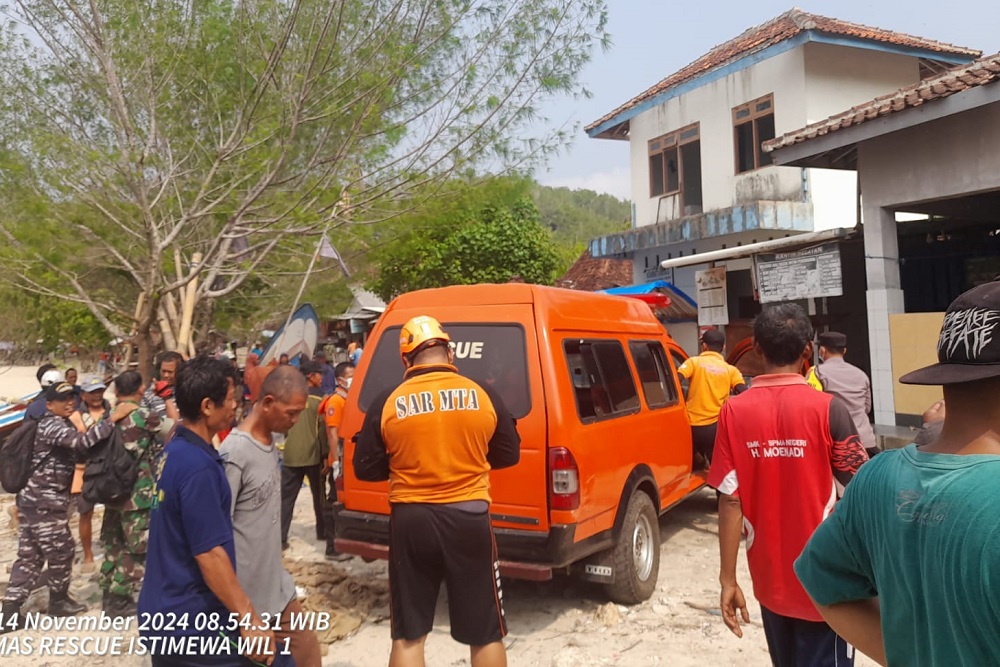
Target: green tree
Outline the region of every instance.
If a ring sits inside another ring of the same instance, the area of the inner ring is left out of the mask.
[[[445,201],[416,218],[400,221],[396,227],[405,231],[381,244],[373,254],[373,263],[379,267],[369,287],[383,299],[388,300],[399,294],[412,290],[458,284],[503,283],[516,276],[529,283],[552,284],[561,266],[559,254],[549,232],[541,223],[537,209],[526,193],[527,181],[499,179],[487,185],[467,190],[462,197]]]
[[[20,291],[10,286],[0,285],[0,310],[9,316],[0,319],[0,340],[13,343],[23,350],[42,350],[46,352],[56,351],[61,343],[75,344],[85,348],[104,348],[110,340],[107,332],[85,306],[72,302]]]
[[[564,187],[556,188],[537,185],[532,191],[532,196],[539,210],[543,223],[551,229],[555,240],[562,247],[581,247],[594,238],[627,229],[630,225],[631,215],[630,203],[607,194],[602,194],[589,190],[571,190]]]
[[[12,0],[0,10],[0,95],[0,264],[5,278],[35,293],[68,299],[86,307],[112,335],[124,337],[135,331],[144,371],[150,364],[154,328],[159,328],[168,347],[192,347],[189,331],[194,311],[238,292],[249,278],[300,267],[319,233],[353,223],[376,223],[414,209],[460,172],[527,170],[567,140],[563,131],[535,137],[530,130],[540,103],[553,96],[588,94],[576,77],[597,44],[606,44],[606,0],[42,0]]]

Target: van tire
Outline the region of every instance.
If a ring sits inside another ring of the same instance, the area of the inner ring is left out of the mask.
[[[637,491],[630,497],[612,554],[615,582],[607,585],[607,595],[613,602],[629,605],[637,604],[649,599],[656,588],[660,558],[660,541],[658,516],[650,497],[642,491]]]

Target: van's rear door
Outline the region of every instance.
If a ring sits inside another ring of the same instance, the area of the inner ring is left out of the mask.
[[[462,374],[495,389],[517,421],[521,442],[520,462],[515,467],[491,472],[492,514],[497,527],[543,532],[548,531],[547,461],[547,431],[544,390],[539,361],[539,351],[531,303],[466,307],[425,307],[419,312],[397,309],[387,312],[373,349],[365,349],[365,356],[370,354],[357,400],[360,411],[366,412],[373,399],[383,390],[398,385],[402,380],[403,370],[398,349],[399,329],[409,318],[418,315],[430,315],[439,320],[455,344],[456,365]],[[386,484],[368,484],[354,480],[345,503],[352,510],[387,513]]]

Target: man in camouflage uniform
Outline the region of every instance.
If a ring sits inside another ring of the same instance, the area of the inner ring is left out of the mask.
[[[162,435],[172,424],[146,408],[138,407],[117,428],[121,429],[124,446],[138,459],[138,476],[131,498],[116,506],[106,506],[101,535],[105,550],[105,556],[100,571],[100,586],[104,594],[103,609],[109,616],[124,617],[136,615],[136,605],[132,594],[138,591],[144,574],[148,536],[150,509],[153,501],[155,481],[153,470],[156,459],[162,450]],[[128,371],[115,378],[115,389],[118,403],[138,405],[142,396],[142,377],[138,372]]]
[[[111,434],[114,424],[130,414],[136,406],[120,405],[112,412],[111,419],[103,421],[84,433],[79,432],[68,419],[74,410],[75,397],[73,387],[67,383],[61,382],[46,388],[46,412],[38,426],[32,458],[32,474],[27,484],[15,497],[20,516],[18,553],[3,600],[2,611],[4,625],[0,632],[14,629],[8,619],[19,618],[21,607],[33,589],[44,564],[48,562],[48,586],[50,590],[48,614],[54,616],[71,616],[86,610],[86,606],[69,598],[69,586],[75,546],[68,524],[68,509],[71,484],[77,458],[84,457],[93,446]]]

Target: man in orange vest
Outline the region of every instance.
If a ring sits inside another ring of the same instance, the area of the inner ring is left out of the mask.
[[[323,477],[329,485],[323,510],[324,530],[327,544],[325,556],[327,560],[340,561],[350,559],[349,555],[338,552],[334,546],[335,534],[335,519],[332,505],[337,501],[336,480],[341,473],[340,469],[342,452],[339,430],[349,390],[351,386],[355,369],[350,361],[337,364],[333,370],[336,382],[336,391],[323,399],[319,409],[325,423],[329,448],[329,454],[325,464]]]
[[[357,478],[366,481],[389,480],[390,532],[391,667],[424,666],[424,643],[433,625],[436,602],[442,581],[447,583],[452,637],[470,647],[471,667],[505,667],[506,655],[502,640],[507,632],[502,603],[498,557],[490,517],[490,470],[513,466],[519,461],[520,441],[512,416],[493,390],[458,374],[449,337],[434,318],[423,316],[411,319],[400,331],[400,351],[406,371],[401,385],[375,398],[367,413],[352,463]]]
[[[695,453],[702,457],[704,467],[708,467],[712,459],[720,410],[731,394],[739,394],[747,388],[743,377],[739,370],[725,361],[723,354],[725,347],[725,334],[717,329],[704,332],[701,341],[701,354],[686,360],[678,369],[678,373],[689,380],[686,407],[691,425]]]

